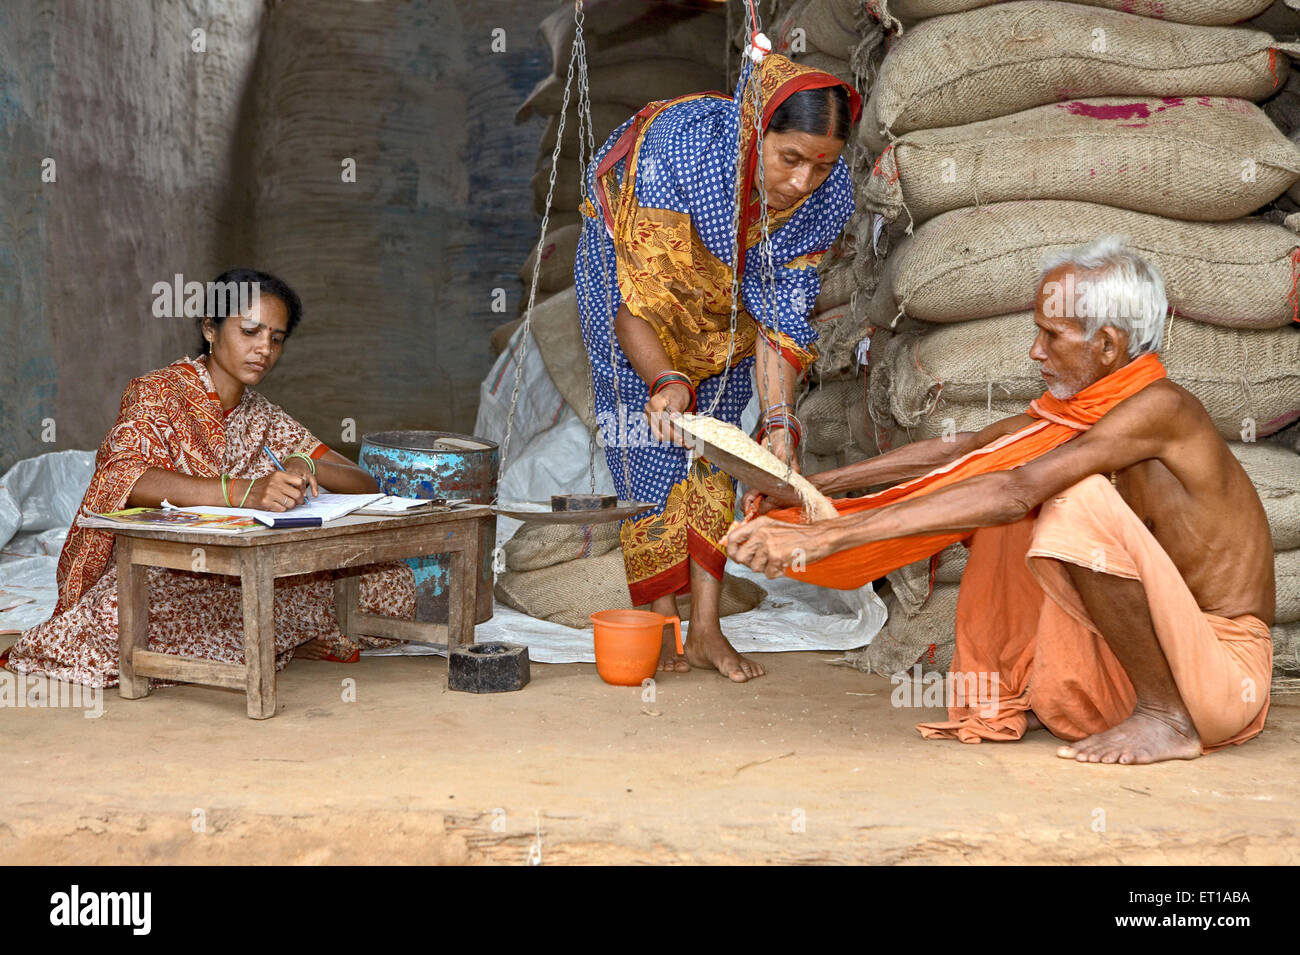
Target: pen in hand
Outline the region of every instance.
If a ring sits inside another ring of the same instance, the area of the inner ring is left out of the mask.
[[[287,470],[282,464],[276,456],[269,448],[270,447],[264,445],[263,448],[264,453],[268,456],[278,470],[287,473]]]

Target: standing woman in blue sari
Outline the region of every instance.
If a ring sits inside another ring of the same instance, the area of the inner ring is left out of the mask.
[[[853,213],[852,183],[841,153],[861,109],[857,92],[837,78],[770,54],[757,65],[746,63],[733,98],[710,92],[650,104],[621,126],[597,152],[586,174],[585,219],[576,257],[575,278],[583,335],[592,368],[595,408],[618,497],[656,503],[655,509],[622,522],[621,540],[632,603],[675,616],[675,594],[691,593],[689,637],[684,658],[666,640],[662,669],[713,668],[738,683],[763,675],[763,666],[739,655],[720,630],[719,605],[726,552],[719,542],[734,518],[735,483],[727,474],[667,441],[665,414],[698,410],[737,425],[751,395],[756,358],[761,444],[795,467],[799,429],[791,406],[798,382],[815,359],[815,333],[807,321],[821,286],[816,267]],[[739,260],[740,298],[734,336],[731,329],[733,257]],[[736,220],[738,141],[743,171],[739,224]],[[762,134],[764,195],[756,172],[759,123]],[[770,260],[762,247],[763,203],[770,235]],[[759,86],[760,107],[755,109],[753,83]]]

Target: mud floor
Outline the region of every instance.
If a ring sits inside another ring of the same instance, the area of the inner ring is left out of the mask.
[[[263,723],[246,719],[242,694],[194,686],[158,687],[148,699],[128,702],[105,690],[101,717],[87,720],[80,709],[0,708],[0,740],[7,766],[0,778],[0,852],[7,863],[764,863],[1295,863],[1300,860],[1300,696],[1276,697],[1262,737],[1200,760],[1143,767],[1085,766],[1055,758],[1055,740],[1041,731],[1016,744],[924,742],[911,726],[941,711],[893,707],[890,681],[829,664],[836,653],[765,654],[768,677],[741,687],[704,672],[665,676],[648,702],[640,690],[606,686],[590,665],[534,665],[532,684],[519,693],[479,697],[445,690],[446,663],[432,658],[371,658],[354,665],[296,661],[280,674],[280,713]]]

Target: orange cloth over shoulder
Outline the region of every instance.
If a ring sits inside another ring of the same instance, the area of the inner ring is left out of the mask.
[[[1084,432],[1119,403],[1167,374],[1157,354],[1144,354],[1066,400],[1058,399],[1048,393],[1030,403],[1027,413],[1040,420],[1012,434],[1003,437],[925,475],[864,497],[832,501],[841,517],[923,496],[978,475],[1020,467]],[[922,535],[873,542],[837,552],[798,571],[786,570],[786,576],[833,589],[856,589],[903,566],[928,557],[970,535],[969,531]],[[767,516],[790,523],[802,522],[801,508],[784,508],[770,511]]]

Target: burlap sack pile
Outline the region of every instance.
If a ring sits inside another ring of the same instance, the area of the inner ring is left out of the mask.
[[[878,453],[878,443],[865,413],[865,364],[874,330],[867,320],[867,308],[875,287],[876,261],[872,246],[873,213],[860,207],[819,267],[823,285],[809,321],[817,331],[818,358],[807,376],[807,390],[797,403],[806,438],[801,450],[803,472],[810,474],[856,462]],[[884,55],[884,28],[861,0],[799,0],[761,4],[762,30],[772,41],[774,50],[801,64],[823,70],[855,86],[865,104]],[[869,173],[872,157],[853,135],[842,154],[856,183]],[[728,4],[734,49],[743,49],[749,38],[740,4]],[[729,79],[734,84],[737,75],[733,66]]]
[[[495,594],[503,603],[530,616],[578,629],[591,628],[590,614],[609,609],[631,609],[617,522],[583,525],[525,522],[504,547],[507,569],[496,577]],[[725,574],[720,605],[721,616],[746,612],[759,606],[766,594],[760,586],[745,579]],[[689,620],[689,599],[679,599],[678,615]]]
[[[661,4],[648,0],[622,0],[588,12],[584,22],[594,146],[598,149],[616,128],[648,102],[695,92],[724,89],[726,83],[727,17],[722,9]],[[536,300],[537,304],[573,285],[574,257],[580,229],[580,185],[577,76],[576,69],[564,122],[560,159],[556,168],[547,231],[540,254],[541,266]],[[575,29],[573,3],[562,3],[539,26],[539,34],[552,62],[552,73],[538,83],[515,115],[519,122],[539,115],[546,118],[532,183],[535,213],[540,217],[545,210]],[[538,250],[535,244],[518,274],[523,288],[519,312],[525,310]],[[495,354],[503,352],[522,321],[517,318],[498,327],[491,338]]]
[[[872,242],[884,251],[864,321],[878,332],[868,374],[868,417],[882,433],[881,448],[970,431],[1021,411],[1045,389],[1036,364],[1027,356],[1034,336],[1031,308],[1043,258],[1105,235],[1121,235],[1162,272],[1172,309],[1162,355],[1172,377],[1203,401],[1221,435],[1233,442],[1265,504],[1275,544],[1278,628],[1294,627],[1298,461],[1290,450],[1254,441],[1291,426],[1300,413],[1300,239],[1285,214],[1299,210],[1300,168],[1300,80],[1290,77],[1290,43],[1300,24],[1293,3],[1271,7],[1266,0],[991,2],[984,0],[871,0],[881,19],[895,29],[858,136],[873,165],[858,181],[858,204],[882,217]],[[926,642],[908,632],[937,598],[930,591],[958,584],[966,552],[958,544],[929,561],[890,574],[890,608],[901,618],[878,637],[871,658],[892,665]],[[1300,670],[1300,647],[1278,639],[1278,664],[1289,651]]]
[[[1259,15],[1269,7],[1272,0],[1077,0],[1079,4],[1129,12],[1142,16],[1160,18],[1175,23],[1210,25],[1225,25],[1237,23]],[[919,20],[986,7],[995,4],[1000,0],[871,0],[890,15],[909,25]]]

